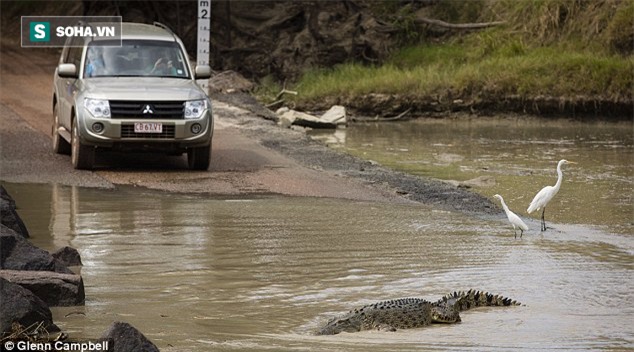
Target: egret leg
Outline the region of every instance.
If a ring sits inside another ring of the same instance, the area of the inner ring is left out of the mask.
[[[521,233],[520,231],[520,238],[522,238],[523,232],[522,228],[521,230],[520,228]]]
[[[546,226],[544,214],[545,214],[545,206],[542,212],[541,221],[541,231],[546,231]]]

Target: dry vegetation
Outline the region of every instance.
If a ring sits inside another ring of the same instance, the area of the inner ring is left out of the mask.
[[[480,1],[441,1],[426,10],[426,16],[456,23],[505,20],[504,25],[474,32],[433,37],[428,33],[416,33],[405,36],[418,40],[417,44],[406,46],[396,52],[383,64],[371,66],[350,62],[330,69],[320,69],[307,72],[292,88],[300,92],[295,103],[308,108],[321,108],[330,103],[341,103],[353,106],[358,102],[366,102],[369,95],[390,96],[397,99],[380,98],[399,109],[412,106],[423,112],[427,110],[455,110],[488,107],[535,112],[565,112],[572,111],[622,115],[631,117],[634,74],[634,2],[609,0],[602,1],[548,0],[539,1],[484,0]],[[500,105],[500,100],[513,103]]]

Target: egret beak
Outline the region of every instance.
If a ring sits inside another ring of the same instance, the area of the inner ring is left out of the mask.
[[[577,164],[577,162],[568,161],[567,163],[570,164]]]

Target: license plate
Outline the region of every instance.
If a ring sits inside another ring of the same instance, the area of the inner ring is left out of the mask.
[[[143,122],[145,123],[135,123],[134,126],[134,132],[137,133],[162,133],[162,123],[147,123]]]

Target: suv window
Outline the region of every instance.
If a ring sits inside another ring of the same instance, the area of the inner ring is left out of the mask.
[[[189,74],[185,62],[185,57],[179,45],[175,42],[144,40],[124,40],[119,47],[119,41],[112,42],[106,41],[92,41],[87,48],[84,70],[84,77],[132,77],[139,76],[189,78]]]
[[[83,45],[83,38],[77,37],[72,39],[70,43],[71,47],[68,48],[68,53],[66,58],[65,63],[70,63],[74,64],[79,70],[83,48],[82,43]]]

